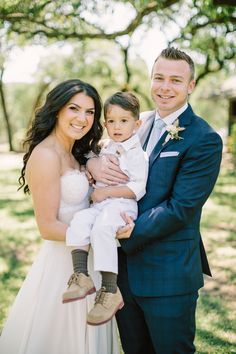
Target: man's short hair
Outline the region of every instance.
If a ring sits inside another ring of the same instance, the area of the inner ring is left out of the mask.
[[[106,120],[107,112],[108,110],[110,105],[116,105],[127,111],[131,112],[131,113],[135,119],[139,119],[140,109],[140,104],[138,99],[133,93],[129,92],[125,92],[119,91],[114,94],[107,99],[104,104],[104,116]]]
[[[167,47],[166,49],[162,50],[162,51],[155,60],[154,65],[160,57],[170,60],[182,60],[186,61],[189,65],[191,74],[190,80],[192,80],[194,79],[195,69],[194,63],[190,56],[187,54],[185,52],[173,47]]]

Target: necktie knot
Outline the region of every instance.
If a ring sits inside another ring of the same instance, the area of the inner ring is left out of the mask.
[[[166,124],[165,123],[163,120],[163,119],[158,118],[160,119],[155,119],[151,133],[149,139],[146,150],[149,156],[150,155],[153,149],[157,143],[160,137],[162,130]]]
[[[155,119],[154,123],[154,127],[152,128],[161,129],[166,125],[164,121],[162,120],[164,119],[157,118],[159,119]]]

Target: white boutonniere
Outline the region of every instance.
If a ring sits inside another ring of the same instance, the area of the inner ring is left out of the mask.
[[[164,145],[170,140],[174,140],[172,139],[178,140],[182,140],[183,138],[179,136],[179,132],[185,130],[185,128],[183,127],[179,127],[179,120],[177,119],[173,124],[169,125],[167,125],[166,130],[168,133],[163,144]]]

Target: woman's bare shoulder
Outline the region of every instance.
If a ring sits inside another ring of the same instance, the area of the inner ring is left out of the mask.
[[[40,175],[44,174],[46,171],[46,174],[51,173],[56,173],[56,174],[60,173],[61,164],[60,162],[60,158],[58,152],[49,144],[48,144],[41,143],[36,146],[32,152],[30,157],[27,163],[26,170],[26,175],[28,175],[32,173],[34,174],[36,173]]]

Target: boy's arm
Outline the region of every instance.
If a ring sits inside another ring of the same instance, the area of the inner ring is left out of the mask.
[[[91,197],[92,201],[95,202],[100,202],[108,198],[121,198],[136,199],[136,195],[135,194],[129,187],[125,186],[108,186],[106,187],[101,187],[97,188],[92,192]]]

